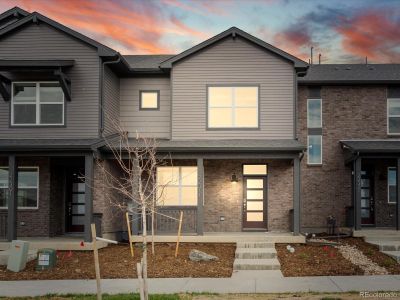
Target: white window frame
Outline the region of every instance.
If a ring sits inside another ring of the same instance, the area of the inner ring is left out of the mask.
[[[25,126],[23,127],[31,126],[38,126],[42,127],[51,126],[65,126],[65,96],[63,92],[63,99],[62,103],[58,102],[46,102],[42,104],[53,104],[62,105],[62,123],[44,124],[40,123],[40,110],[41,106],[40,99],[40,84],[45,83],[60,83],[57,81],[18,81],[12,82],[11,93],[11,126]],[[14,121],[14,106],[19,104],[28,104],[32,105],[35,104],[36,108],[36,123],[34,124],[27,123],[23,124],[19,123],[17,125]],[[33,102],[22,102],[14,103],[14,84],[36,84],[36,99],[35,103]]]
[[[182,202],[182,188],[185,187],[196,187],[198,190],[198,184],[194,185],[186,185],[188,184],[183,185],[182,182],[182,168],[189,167],[196,167],[198,173],[198,169],[197,166],[161,166],[156,169],[161,168],[174,168],[174,167],[179,169],[178,176],[178,184],[173,184],[169,183],[164,186],[164,188],[169,187],[178,187],[178,204],[176,205],[169,205],[159,204],[157,205],[163,207],[184,206],[197,207],[198,199],[198,194],[196,195],[197,199],[197,201],[196,205],[192,205],[184,204]],[[158,181],[157,180],[157,190],[159,186]],[[158,195],[158,190],[157,193]]]
[[[320,98],[311,98],[307,99],[307,128],[322,128],[322,99]],[[317,126],[311,127],[310,124],[309,106],[309,102],[312,101],[316,101],[317,99],[320,103],[320,122],[319,126]]]
[[[400,119],[400,115],[390,115],[389,110],[389,102],[394,100],[395,101],[399,101],[400,103],[400,98],[387,98],[387,134],[395,136],[400,135],[400,133],[390,133],[389,122],[390,117],[399,117]]]
[[[322,134],[320,135],[308,135],[307,138],[307,164],[310,165],[314,165],[318,166],[322,165],[323,157],[323,136]],[[314,137],[315,136],[319,136],[321,139],[321,151],[320,162],[316,163],[312,162],[310,162],[310,156],[309,152],[310,146],[310,137]]]
[[[219,85],[211,85],[207,87],[207,129],[212,130],[229,130],[234,129],[232,130],[255,129],[260,129],[260,118],[259,114],[260,98],[260,87],[257,85],[237,85],[233,86]],[[232,106],[210,106],[210,102],[209,95],[210,97],[209,88],[230,88],[232,91]],[[244,87],[257,88],[257,106],[236,106],[236,102],[234,90],[237,88],[242,88]],[[232,110],[231,117],[231,126],[222,127],[218,127],[210,126],[210,108],[229,108]],[[257,126],[244,126],[246,127],[240,126],[240,127],[235,125],[235,108],[256,108],[257,118]]]
[[[17,207],[18,210],[35,210],[39,209],[39,198],[40,192],[39,194],[40,186],[40,170],[39,166],[19,166],[17,172],[21,169],[36,169],[37,171],[37,185],[36,187],[30,186],[32,187],[24,187],[24,189],[37,189],[37,200],[36,207],[32,207],[20,206]],[[9,171],[9,167],[7,166],[0,166],[0,169],[8,169]],[[1,205],[0,210],[7,209],[9,208],[5,206],[2,206]],[[8,185],[7,188],[8,190]],[[17,192],[18,194],[18,189]]]
[[[388,204],[396,204],[397,202],[398,201],[391,202],[390,199],[390,191],[389,186],[390,188],[389,179],[389,170],[395,170],[395,172],[397,168],[395,167],[388,167],[387,170],[387,200]],[[394,186],[397,186],[397,178],[396,181],[396,185]],[[397,177],[397,172],[396,175]]]

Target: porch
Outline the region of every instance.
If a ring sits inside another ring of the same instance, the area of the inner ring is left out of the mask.
[[[352,205],[350,208],[349,218],[355,221],[351,224],[354,229],[354,233],[358,236],[369,236],[371,233],[381,235],[391,232],[400,230],[400,177],[399,173],[400,167],[400,141],[396,140],[351,140],[347,141],[340,141],[344,150],[346,162],[352,169]]]

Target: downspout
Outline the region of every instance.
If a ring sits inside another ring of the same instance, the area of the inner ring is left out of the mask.
[[[104,71],[105,65],[116,64],[120,62],[121,61],[121,57],[119,53],[118,55],[118,59],[113,61],[103,61],[102,64],[100,72],[100,83],[101,81],[100,88],[100,120],[99,137],[102,137],[104,130],[104,111],[103,107],[104,103]]]

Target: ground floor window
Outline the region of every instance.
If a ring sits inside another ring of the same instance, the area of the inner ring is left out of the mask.
[[[193,166],[170,166],[166,167],[157,167],[157,192],[159,205],[170,206],[197,206],[197,167]]]
[[[38,208],[39,181],[39,167],[18,167],[18,190],[17,194],[18,200],[18,207],[23,209],[28,208]],[[9,173],[8,168],[4,167],[0,167],[0,208],[8,208],[8,200],[9,196],[8,187]]]
[[[397,186],[396,181],[397,181],[396,168],[394,167],[389,167],[388,170],[388,174],[387,178],[388,184],[388,203],[393,203],[393,204],[397,202],[397,194],[396,190]]]

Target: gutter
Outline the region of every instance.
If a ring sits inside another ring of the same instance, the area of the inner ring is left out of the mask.
[[[118,52],[117,56],[117,60],[111,61],[103,61],[101,66],[100,75],[100,83],[99,87],[100,91],[99,90],[100,98],[100,113],[99,136],[100,138],[103,134],[104,130],[104,111],[103,107],[104,103],[104,71],[105,65],[116,64],[120,63],[121,61],[121,56]]]

